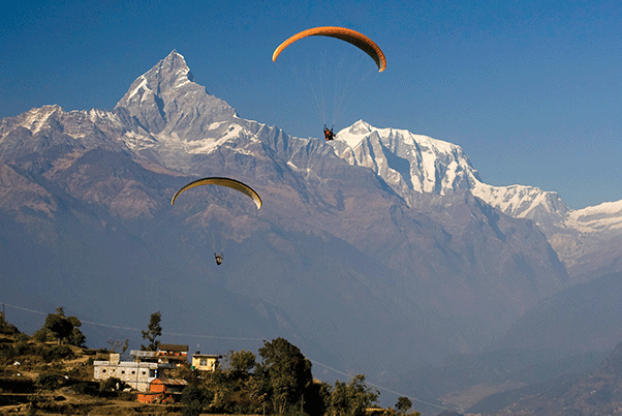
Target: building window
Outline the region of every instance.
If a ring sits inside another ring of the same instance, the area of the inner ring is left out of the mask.
[[[102,369],[102,373],[106,373],[106,369]]]
[[[121,374],[125,374],[125,371],[123,370],[122,369]]]
[[[134,375],[135,373],[135,371],[132,371],[131,374]]]
[[[156,372],[155,369],[150,369],[149,372],[149,377],[154,377],[156,376]]]
[[[201,359],[200,361],[200,365],[202,366],[206,366],[207,364],[207,359]]]
[[[142,375],[146,375],[146,371],[142,371]]]

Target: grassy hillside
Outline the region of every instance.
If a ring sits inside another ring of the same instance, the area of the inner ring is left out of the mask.
[[[25,415],[42,414],[48,415],[91,414],[105,415],[138,413],[164,415],[181,413],[181,405],[147,405],[136,402],[136,393],[109,391],[103,384],[93,381],[93,360],[108,360],[109,353],[104,350],[94,350],[68,345],[60,345],[56,342],[39,342],[23,334],[18,333],[0,334],[0,413],[5,414]]]

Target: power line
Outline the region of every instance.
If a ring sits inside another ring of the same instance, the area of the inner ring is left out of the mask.
[[[450,411],[454,410],[432,403],[423,400],[404,394],[399,393],[389,389],[372,383],[366,380],[365,383],[370,386],[374,387],[379,390],[394,394],[397,396],[402,396],[407,397],[410,399],[426,405],[433,406],[445,410],[450,410]],[[310,359],[308,360],[313,363],[350,378],[352,377],[351,375],[318,362]]]
[[[239,337],[232,337],[208,335],[185,334],[179,333],[162,332],[162,335],[166,335],[188,337],[211,339],[238,340],[245,341],[265,341],[265,338]],[[454,410],[410,396],[406,394],[399,393],[384,387],[365,381],[366,384],[380,390],[399,396],[407,397],[410,399],[423,404],[450,411]],[[140,332],[142,333],[142,330],[135,328],[118,326],[114,325],[81,320],[82,323],[97,326],[116,329]],[[309,359],[313,364],[318,365],[334,372],[345,376],[349,379],[353,377],[351,375],[339,370],[311,359]],[[47,313],[18,306],[6,303],[1,303],[9,307],[42,315],[48,315]]]
[[[34,310],[13,305],[6,303],[3,302],[3,306],[4,305],[17,309],[26,311],[43,315],[47,315],[47,313],[42,312]]]
[[[163,335],[179,336],[183,336],[199,338],[216,339],[234,340],[255,341],[262,341],[266,338],[237,337],[206,335],[187,334],[179,333],[166,332],[162,332]],[[120,326],[89,321],[84,320],[80,320],[82,324],[86,324],[114,329],[132,331],[137,332],[141,332],[143,331],[137,328],[127,327]],[[48,313],[43,312],[14,305],[7,303],[2,304],[12,308],[13,308],[38,314],[43,315],[48,315]]]

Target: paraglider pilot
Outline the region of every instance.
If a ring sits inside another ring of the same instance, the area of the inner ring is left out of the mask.
[[[326,141],[333,140],[335,139],[335,132],[334,134],[332,127],[330,130],[328,127],[324,126],[324,137]]]
[[[215,253],[214,252],[217,265],[221,265],[223,260],[223,255],[222,253],[220,254]]]

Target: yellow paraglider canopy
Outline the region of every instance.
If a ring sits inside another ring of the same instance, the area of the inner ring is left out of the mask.
[[[173,197],[171,201],[171,205],[174,205],[175,201],[180,194],[185,191],[194,187],[205,185],[217,185],[227,187],[243,193],[252,199],[255,203],[258,209],[260,209],[262,205],[262,201],[258,194],[251,188],[247,185],[239,181],[233,179],[221,177],[209,177],[205,178],[199,179],[189,183],[180,189]]]

